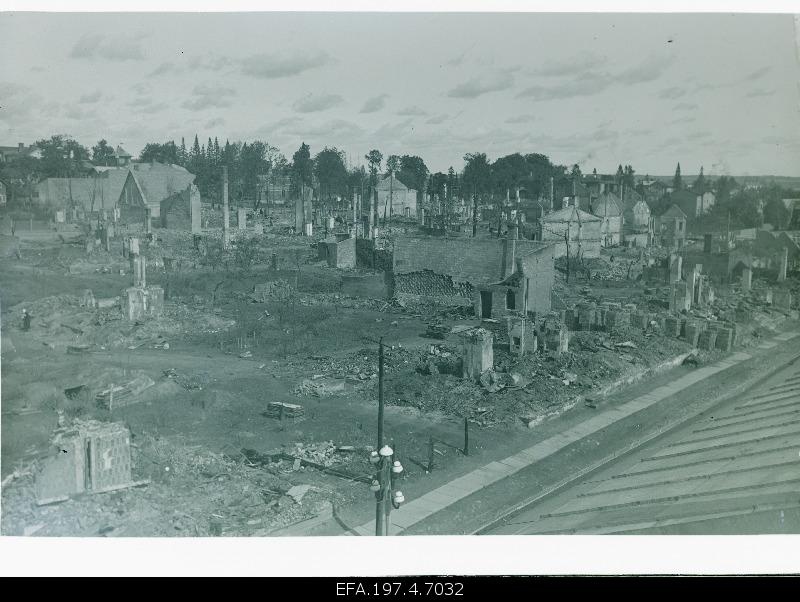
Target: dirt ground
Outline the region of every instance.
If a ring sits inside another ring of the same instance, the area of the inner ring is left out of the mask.
[[[53,236],[20,234],[19,256],[0,259],[2,318],[2,533],[8,535],[184,536],[207,535],[263,535],[334,508],[343,517],[371,503],[369,452],[376,444],[379,337],[386,343],[386,434],[406,468],[404,487],[414,492],[437,486],[437,475],[474,466],[530,437],[528,422],[581,399],[590,399],[602,388],[688,351],[687,343],[651,332],[573,332],[569,353],[511,356],[501,335],[495,345],[495,370],[515,377],[513,384],[494,392],[458,376],[458,334],[439,339],[425,335],[432,320],[449,329],[479,324],[468,314],[399,304],[382,299],[342,295],[340,272],[318,261],[308,240],[285,234],[285,224],[277,224],[260,238],[252,261],[243,267],[234,255],[213,266],[187,236],[156,229],[157,244],[146,249],[148,283],[162,285],[167,295],[163,317],[140,323],[129,323],[112,300],[105,309],[84,306],[87,288],[97,300],[119,298],[132,279],[120,246],[87,254],[84,246]],[[132,434],[133,475],[139,486],[110,493],[80,496],[59,504],[36,506],[33,477],[42,461],[54,452],[50,440],[60,418],[67,421],[92,419],[125,422]],[[559,274],[557,292],[566,299],[619,298],[658,305],[658,292],[632,281],[572,280],[568,285]],[[98,392],[133,381],[149,383],[130,404],[108,410],[95,402]],[[266,416],[267,404],[275,401],[301,405],[305,413],[301,421]],[[470,455],[462,454],[465,418],[470,428]],[[23,307],[33,316],[30,331],[21,330]],[[767,322],[747,333],[753,341],[771,326]],[[433,438],[435,470],[429,473],[429,444]],[[698,357],[701,363],[719,354]]]

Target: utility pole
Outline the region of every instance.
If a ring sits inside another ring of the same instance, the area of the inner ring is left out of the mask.
[[[389,207],[389,223],[391,228],[391,224],[393,213],[393,186],[394,172],[390,170],[390,184]],[[384,213],[384,218],[386,217],[386,213]]]
[[[379,340],[378,412],[377,450],[383,450],[384,422],[384,399],[383,395],[384,367],[384,352],[383,339],[382,336]],[[381,484],[380,491],[376,492],[376,536],[380,536],[384,535],[384,524],[383,515],[385,511],[384,506],[385,502],[384,497],[385,467],[385,463],[381,458],[376,476],[377,481]]]

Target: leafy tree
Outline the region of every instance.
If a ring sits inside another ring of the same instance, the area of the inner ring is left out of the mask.
[[[621,184],[623,188],[622,194],[625,194],[625,191],[633,190],[636,188],[635,177],[634,178],[635,172],[631,165],[625,165],[623,170],[623,174],[621,180]]]
[[[88,159],[89,151],[68,135],[54,135],[50,138],[37,141],[36,145],[41,152],[41,174],[42,178],[57,177],[69,177],[81,175],[86,170],[82,167],[81,162]]]
[[[403,155],[400,159],[399,174],[399,178],[407,185],[414,189],[418,192],[418,199],[423,194],[428,177],[429,171],[423,159],[418,156],[412,155]]]
[[[0,179],[6,186],[9,206],[21,205],[23,199],[29,202],[33,195],[37,183],[41,177],[41,161],[29,155],[20,155],[0,163]]]
[[[180,159],[179,154],[179,150],[173,141],[169,141],[162,144],[156,143],[147,143],[140,154],[140,161],[145,162],[157,162],[167,164],[179,164]]]
[[[386,164],[387,170],[387,174],[396,174],[400,168],[401,162],[399,155],[390,155],[387,159]]]
[[[722,175],[718,178],[715,183],[717,203],[723,203],[723,204],[729,200],[733,191],[738,187],[738,185],[734,178]]]
[[[464,172],[464,178],[471,193],[476,195],[487,192],[486,187],[491,185],[496,193],[504,198],[523,183],[530,173],[530,169],[524,157],[520,154],[516,153],[499,158],[491,165],[490,174],[486,174],[479,157],[474,153],[465,157],[466,166]],[[482,187],[477,180],[485,180],[485,184],[482,190],[477,189]],[[472,165],[467,157],[472,157]]]
[[[310,148],[307,144],[302,143],[299,149],[294,154],[292,159],[293,167],[300,181],[304,184],[310,184],[312,180],[313,166],[310,153]]]
[[[243,143],[240,153],[238,169],[236,169],[242,197],[253,198],[256,206],[258,203],[259,177],[268,174],[271,166],[267,156],[269,145],[264,142],[257,140],[248,145]]]
[[[105,139],[100,139],[96,145],[92,147],[92,161],[95,165],[104,166],[110,166],[113,159],[114,153],[114,149],[109,145]]]
[[[383,156],[380,151],[373,149],[364,156],[368,163],[370,176],[370,184],[374,187],[377,183],[377,175],[380,170],[381,164],[383,160]]]
[[[345,196],[347,191],[348,175],[344,159],[344,153],[334,147],[326,147],[315,156],[313,170],[320,187],[320,198],[325,200],[326,205],[330,207],[334,196],[338,195]]]
[[[492,168],[485,153],[469,153],[464,155],[465,167],[463,173],[463,181],[467,191],[471,192],[472,198],[473,222],[473,237],[477,235],[477,211],[479,195],[486,193],[491,184],[492,172]]]
[[[376,226],[378,223],[378,217],[379,213],[377,203],[377,194],[376,190],[377,182],[377,175],[379,172],[383,157],[382,153],[376,149],[372,149],[365,156],[369,166],[370,182],[370,186],[376,199],[373,208],[373,222]]]
[[[528,166],[529,175],[524,181],[524,185],[530,195],[534,197],[540,197],[549,195],[550,183],[550,177],[554,178],[558,184],[568,183],[571,189],[571,182],[567,176],[563,167],[555,166],[546,155],[535,153],[525,155],[525,159]]]

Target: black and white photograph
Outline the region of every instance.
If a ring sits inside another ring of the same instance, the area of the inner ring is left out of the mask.
[[[0,12],[0,314],[2,537],[8,543],[170,539],[214,541],[269,540],[274,554],[295,538],[323,542],[335,557],[338,543],[389,537],[379,550],[418,536],[454,537],[453,549],[496,535],[504,548],[546,536],[599,536],[609,550],[620,535],[683,542],[658,536],[800,535],[800,19],[789,12],[543,12],[297,11],[268,12]]]

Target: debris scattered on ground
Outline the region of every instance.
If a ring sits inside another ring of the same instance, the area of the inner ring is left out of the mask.
[[[305,409],[300,405],[281,402],[268,402],[266,411],[263,413],[267,417],[280,420],[287,419],[296,420],[304,418],[305,414]]]

